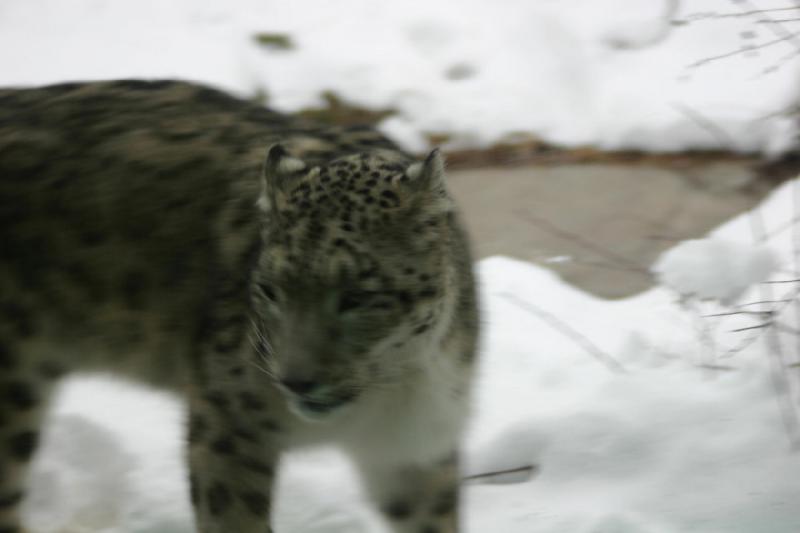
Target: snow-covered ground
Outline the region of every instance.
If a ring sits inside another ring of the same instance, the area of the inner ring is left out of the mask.
[[[800,531],[800,454],[790,451],[790,440],[799,436],[782,421],[781,400],[797,407],[798,319],[789,308],[773,319],[790,334],[783,336],[784,361],[763,330],[731,331],[765,321],[760,315],[699,317],[737,308],[698,300],[697,296],[731,299],[743,286],[768,276],[773,280],[796,279],[792,223],[800,181],[779,188],[754,214],[743,215],[714,232],[711,238],[663,257],[660,274],[696,296],[679,299],[673,290],[660,287],[624,301],[601,301],[564,284],[552,272],[498,256],[479,263],[486,333],[476,401],[477,416],[468,439],[466,476],[534,464],[534,476],[501,476],[465,484],[466,532],[543,533],[793,533]],[[170,398],[111,381],[96,378],[73,381],[65,390],[34,471],[32,497],[27,506],[31,524],[37,532],[175,533],[191,531],[184,472],[179,453],[181,408]],[[277,503],[278,531],[311,533],[378,532],[381,528],[365,505],[352,472],[333,451],[322,451],[291,456],[281,478]],[[737,304],[783,299],[797,290],[797,283],[756,284],[738,297]],[[739,257],[754,262],[757,268],[731,269]],[[760,338],[737,352],[730,352],[755,333]],[[743,306],[748,311],[770,308],[773,304]],[[721,291],[721,276],[732,290]],[[751,247],[766,235],[765,246]]]
[[[426,148],[426,134],[449,134],[453,146],[482,146],[518,133],[532,134],[555,143],[668,150],[724,146],[738,150],[780,152],[791,142],[795,126],[779,112],[797,104],[800,67],[796,22],[766,23],[764,19],[798,19],[798,10],[763,12],[743,17],[708,18],[709,13],[728,15],[790,5],[786,0],[694,0],[677,2],[678,10],[670,11],[673,0],[409,0],[388,3],[371,0],[170,0],[103,1],[93,0],[4,0],[0,5],[0,85],[12,85],[116,77],[182,77],[210,82],[245,95],[266,92],[272,105],[290,111],[319,104],[325,89],[362,105],[398,110],[382,127],[413,150]],[[288,35],[295,47],[287,51],[260,47],[252,37],[259,32]],[[728,54],[732,56],[693,67],[698,62]]]

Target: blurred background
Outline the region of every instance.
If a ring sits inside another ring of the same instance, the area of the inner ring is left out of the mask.
[[[615,533],[795,533],[800,530],[797,405],[800,401],[800,293],[795,289],[800,270],[798,122],[800,118],[800,4],[794,0],[314,0],[70,0],[3,0],[0,4],[0,86],[24,86],[63,81],[117,78],[179,78],[205,82],[271,107],[329,123],[370,123],[415,154],[440,145],[448,157],[450,187],[462,208],[478,255],[487,329],[475,427],[468,440],[469,474],[485,480],[467,487],[467,531]],[[179,448],[181,407],[171,401],[115,382],[77,381],[66,388],[37,469],[29,519],[37,531],[180,532],[190,530]],[[297,456],[283,477],[278,530],[321,533],[382,531],[363,504],[351,472],[315,458]],[[531,477],[511,480],[481,474],[528,465]]]

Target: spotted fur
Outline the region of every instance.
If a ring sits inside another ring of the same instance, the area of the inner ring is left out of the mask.
[[[53,386],[69,372],[109,371],[176,392],[188,402],[187,441],[191,496],[200,533],[263,532],[269,529],[272,483],[281,453],[291,447],[330,443],[343,447],[363,474],[369,493],[397,533],[457,532],[458,443],[467,415],[478,324],[470,257],[455,207],[445,189],[442,157],[436,152],[418,163],[373,129],[326,127],[270,111],[204,86],[174,81],[125,80],[0,91],[0,531],[18,531],[28,463],[35,450]]]

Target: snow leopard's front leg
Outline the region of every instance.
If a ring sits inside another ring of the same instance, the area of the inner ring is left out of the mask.
[[[191,497],[199,533],[270,533],[271,497],[276,460],[279,454],[278,442],[281,428],[268,414],[269,410],[261,399],[249,391],[232,394],[211,390],[194,395],[191,399],[188,431]]]
[[[455,452],[437,461],[426,464],[389,464],[355,458],[370,495],[389,523],[394,533],[456,533],[460,532],[458,514],[459,492],[459,479],[458,456]]]

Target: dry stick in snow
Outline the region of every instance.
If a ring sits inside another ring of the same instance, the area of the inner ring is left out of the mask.
[[[691,20],[677,20],[676,22],[680,24],[702,20],[711,19],[740,18],[772,12],[781,12],[793,10],[800,10],[800,6],[788,7],[750,10],[737,13],[717,13],[701,14],[691,17]]]
[[[746,53],[773,46],[780,43],[792,40],[800,36],[800,32],[794,32],[787,35],[775,39],[722,54],[717,55],[704,58],[688,65],[686,68],[693,69],[700,67],[709,63]]]
[[[712,120],[706,117],[698,111],[687,105],[679,102],[672,102],[670,105],[682,114],[711,135],[720,145],[733,147],[736,146],[736,140],[726,131]]]
[[[734,311],[715,313],[710,314],[702,315],[703,318],[709,318],[731,316],[737,316],[746,315],[757,316],[761,317],[765,320],[773,315],[771,311],[758,311],[738,310]]]
[[[800,297],[800,286],[791,291],[786,298],[774,299],[765,299],[738,305],[741,307],[752,305],[771,304],[775,304],[773,308],[767,311],[773,318],[780,316],[785,309],[792,303],[797,301]],[[736,346],[730,349],[722,355],[722,359],[732,357],[739,353],[748,347],[761,337],[762,332],[759,332],[746,338]]]
[[[723,54],[702,59],[687,66],[687,68],[696,68],[711,62],[773,46],[785,42],[790,42],[794,45],[796,52],[800,52],[800,32],[793,32],[787,29],[783,23],[788,21],[771,17],[769,13],[792,10],[799,10],[800,6],[766,9],[759,9],[753,4],[747,0],[738,0],[737,3],[743,12],[734,14],[713,14],[706,18],[746,17],[758,14],[766,16],[754,22],[765,24],[777,38],[773,40],[745,47]],[[780,61],[764,69],[763,73],[775,71],[780,63],[789,60],[797,54],[793,53]]]
[[[480,480],[503,475],[516,474],[528,474],[528,478],[535,473],[538,469],[537,465],[530,464],[507,469],[469,475],[462,478],[463,481],[469,481]]]
[[[715,365],[718,357],[713,325],[709,321],[705,319],[699,307],[699,303],[690,299],[685,305],[694,315],[694,319],[698,333],[703,342],[706,346],[709,354],[709,360],[701,366],[711,367]]]
[[[612,371],[616,373],[626,373],[624,367],[612,357],[601,349],[579,332],[567,324],[546,311],[528,302],[521,299],[512,293],[502,292],[499,295],[524,310],[536,316],[550,325],[580,346],[588,353],[603,364]]]
[[[790,381],[785,377],[785,369],[789,367],[784,362],[783,350],[777,328],[768,328],[765,334],[769,352],[777,356],[769,359],[773,362],[772,367],[773,385],[775,389],[780,408],[781,416],[789,438],[790,446],[793,451],[800,451],[800,422],[796,408],[791,399],[792,390]]]
[[[781,417],[787,433],[792,451],[800,450],[800,421],[798,417],[798,412],[792,401],[792,387],[790,379],[786,376],[787,362],[777,328],[768,326],[772,324],[768,322],[761,327],[765,326],[765,337],[770,368],[770,376],[779,406]],[[766,231],[763,216],[759,208],[752,209],[749,217],[754,242],[765,242],[761,239],[766,239]],[[774,298],[772,285],[763,283],[759,285],[762,300],[769,300]]]
[[[795,277],[800,278],[800,224],[792,224],[792,252],[794,271]],[[800,182],[796,177],[792,184],[792,203],[794,214],[800,213]],[[798,335],[796,341],[795,349],[796,353],[795,356],[796,362],[800,363],[800,335]],[[793,304],[796,318],[800,321],[800,299],[795,299]],[[800,400],[800,395],[797,399]]]

